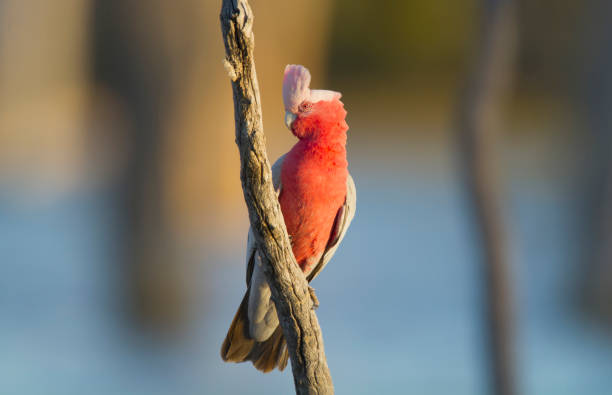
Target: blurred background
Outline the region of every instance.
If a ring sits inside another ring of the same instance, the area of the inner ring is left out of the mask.
[[[513,356],[516,394],[609,394],[612,390],[612,125],[612,4],[605,0],[576,2],[547,0],[379,1],[254,1],[257,64],[269,156],[272,161],[292,147],[295,138],[284,128],[281,89],[283,67],[289,63],[305,64],[313,73],[312,87],[341,91],[347,111],[349,164],[358,189],[358,214],[332,263],[314,283],[321,305],[318,310],[329,365],[338,394],[489,394],[491,354],[486,311],[491,298],[482,257],[487,248],[469,180],[471,154],[486,152],[483,162],[501,245],[508,333],[505,343]],[[205,0],[1,0],[0,9],[0,394],[258,394],[293,393],[291,370],[262,375],[249,364],[223,364],[218,350],[244,291],[244,250],[248,220],[240,185],[230,83],[222,64],[224,53],[219,24],[220,1]],[[485,129],[484,135],[469,140],[471,125]]]

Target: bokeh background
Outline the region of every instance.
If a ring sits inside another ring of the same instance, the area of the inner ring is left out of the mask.
[[[291,370],[262,375],[249,364],[223,364],[218,350],[244,291],[244,249],[248,221],[239,181],[239,161],[234,139],[231,88],[222,64],[224,54],[218,18],[221,2],[209,0],[2,0],[0,10],[0,394],[272,394],[293,392]],[[333,262],[314,283],[321,303],[318,314],[324,335],[327,356],[337,394],[486,394],[490,377],[482,248],[464,176],[458,122],[465,86],[477,68],[486,4],[497,1],[442,1],[254,0],[257,67],[270,160],[289,150],[295,139],[284,127],[281,93],[282,71],[287,63],[305,64],[312,71],[314,87],[341,91],[348,112],[350,169],[358,189],[358,213]],[[518,394],[608,394],[612,392],[612,177],[612,111],[612,7],[608,1],[518,0],[513,13],[503,16],[513,36],[500,51],[508,55],[504,73],[509,81],[501,97],[490,149],[508,248],[508,273]]]

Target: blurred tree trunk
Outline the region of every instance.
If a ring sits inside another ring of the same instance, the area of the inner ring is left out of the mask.
[[[119,182],[119,234],[122,265],[127,274],[126,287],[127,301],[140,322],[158,329],[175,329],[183,322],[186,295],[180,274],[180,265],[171,258],[169,236],[164,199],[162,168],[164,162],[163,141],[163,121],[168,115],[172,99],[173,69],[174,65],[173,49],[163,35],[163,13],[158,1],[142,2],[131,0],[95,0],[93,10],[93,69],[95,82],[102,85],[123,105],[131,127],[125,129],[126,158]]]
[[[475,60],[459,109],[459,129],[466,169],[467,181],[472,197],[476,223],[483,250],[482,267],[485,286],[486,313],[485,318],[488,334],[488,344],[491,380],[491,393],[499,395],[515,395],[514,345],[512,315],[512,300],[506,223],[502,208],[502,196],[500,191],[498,161],[499,154],[496,140],[499,136],[501,106],[513,74],[516,29],[514,0],[484,0],[482,4],[484,11]]]
[[[612,31],[612,2],[605,0],[591,0],[586,3],[588,10],[585,22],[587,29],[582,47],[584,52],[580,57],[579,74],[580,95],[585,123],[589,129],[585,134],[588,150],[585,154],[585,188],[587,192],[585,209],[587,222],[585,242],[585,256],[588,264],[582,266],[585,273],[584,291],[583,295],[589,309],[602,318],[612,324],[612,110]]]

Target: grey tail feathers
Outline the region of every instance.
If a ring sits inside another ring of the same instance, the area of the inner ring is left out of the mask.
[[[253,365],[259,370],[265,373],[272,371],[276,367],[282,371],[286,366],[289,358],[287,347],[280,326],[278,326],[270,337],[266,340],[262,342],[258,342],[250,338],[249,334],[248,319],[248,303],[249,291],[248,288],[232,322],[221,348],[221,356],[224,361],[240,363],[238,362],[252,361]]]

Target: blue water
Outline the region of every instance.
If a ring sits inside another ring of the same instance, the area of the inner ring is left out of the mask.
[[[204,245],[199,260],[202,264],[200,302],[194,319],[181,341],[161,343],[127,328],[116,308],[119,293],[113,239],[113,212],[109,193],[89,190],[76,193],[43,207],[21,206],[4,201],[0,209],[0,394],[262,394],[293,393],[291,370],[262,375],[247,364],[222,364],[217,351],[242,295],[244,282],[242,246],[245,235],[235,235],[238,248]],[[436,394],[473,395],[486,393],[483,333],[481,326],[481,286],[471,224],[453,162],[442,152],[418,155],[419,147],[414,148],[415,160],[391,151],[389,160],[379,160],[381,147],[369,147],[369,151],[353,151],[352,168],[358,189],[358,213],[342,247],[314,285],[321,303],[317,314],[323,330],[328,361],[338,394]],[[612,394],[612,342],[602,330],[591,326],[572,309],[571,297],[576,249],[572,198],[566,178],[550,174],[521,177],[511,173],[505,207],[510,224],[517,309],[517,354],[521,393],[532,395]]]

